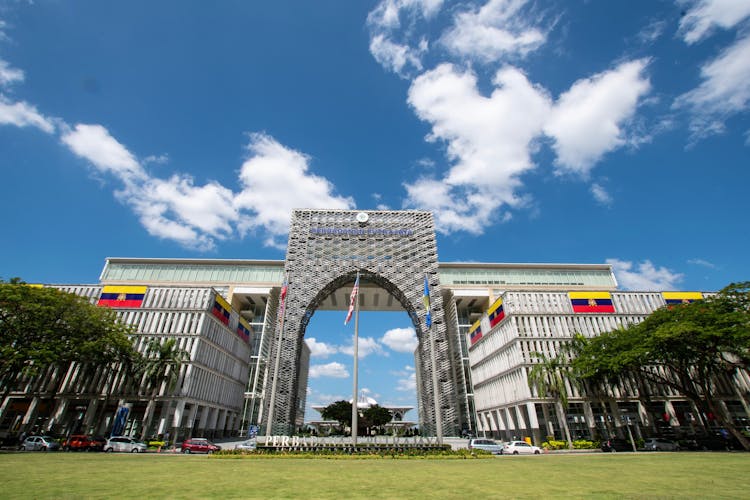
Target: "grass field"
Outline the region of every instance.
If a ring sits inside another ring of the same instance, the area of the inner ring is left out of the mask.
[[[146,497],[195,498],[335,498],[341,500],[352,498],[528,498],[551,497],[604,498],[750,498],[750,453],[628,453],[515,457],[509,456],[483,460],[301,459],[221,459],[205,456],[61,453],[0,453],[0,498],[103,498]]]

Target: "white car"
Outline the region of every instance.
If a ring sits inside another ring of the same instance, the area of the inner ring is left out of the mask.
[[[493,454],[503,454],[504,450],[502,443],[496,443],[494,440],[482,438],[474,438],[469,441],[468,447],[470,450],[477,449],[487,451]]]
[[[235,445],[235,450],[253,451],[256,450],[257,446],[257,440],[254,438],[252,438]]]
[[[104,452],[126,452],[137,453],[146,452],[148,447],[144,442],[140,442],[133,438],[124,436],[115,436],[108,439],[104,447]]]
[[[539,447],[531,445],[524,441],[512,441],[504,444],[503,454],[511,454],[515,455],[522,454],[540,454],[541,450]]]

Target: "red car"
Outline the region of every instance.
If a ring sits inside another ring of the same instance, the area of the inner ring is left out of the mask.
[[[63,443],[63,450],[68,451],[102,451],[104,447],[105,441],[103,438],[84,435],[72,435]]]
[[[182,443],[181,447],[182,453],[188,454],[193,453],[206,453],[210,454],[216,451],[222,450],[220,446],[214,444],[206,438],[190,438]]]

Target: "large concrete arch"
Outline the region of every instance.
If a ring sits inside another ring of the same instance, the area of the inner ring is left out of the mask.
[[[454,343],[449,341],[438,274],[437,252],[432,214],[420,211],[394,211],[294,210],[292,217],[285,267],[287,286],[286,300],[269,349],[269,375],[266,379],[262,430],[272,434],[292,434],[297,410],[297,390],[301,348],[305,330],[315,310],[330,294],[354,281],[357,271],[361,276],[361,283],[371,283],[391,294],[406,310],[413,322],[419,342],[415,357],[420,420],[420,425],[424,434],[435,435],[438,431],[438,420],[442,425],[442,435],[457,435],[463,420],[459,402],[463,396],[457,380]],[[427,327],[423,296],[425,275],[429,283],[432,325]]]

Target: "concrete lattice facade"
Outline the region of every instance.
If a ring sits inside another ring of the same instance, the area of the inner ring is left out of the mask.
[[[460,413],[457,403],[463,396],[457,380],[454,348],[448,340],[438,276],[437,250],[431,213],[414,211],[388,211],[368,212],[295,210],[292,217],[285,269],[288,292],[283,316],[271,341],[269,352],[274,359],[265,388],[267,409],[263,413],[265,432],[276,434],[287,434],[293,431],[299,405],[297,401],[297,374],[305,329],[312,315],[322,302],[343,286],[354,282],[358,272],[361,283],[368,282],[384,289],[400,303],[412,320],[419,343],[420,385],[419,389],[420,423],[427,434],[435,434],[438,411],[442,422],[442,432],[454,436],[468,417]],[[432,319],[431,329],[425,325],[426,312],[423,301],[425,275],[429,281]]]

